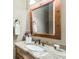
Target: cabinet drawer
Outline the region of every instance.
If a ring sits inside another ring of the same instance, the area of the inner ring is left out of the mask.
[[[23,57],[18,54],[16,55],[16,59],[25,59]]]
[[[33,57],[30,53],[26,52],[21,49],[17,47],[16,50],[16,54],[18,55],[15,55],[19,58],[17,59],[37,59]]]
[[[26,53],[23,57],[25,58],[23,59],[37,59],[35,58],[30,54],[28,53],[29,54]]]
[[[22,51],[20,48],[16,48],[16,53],[17,53],[22,56],[24,55],[23,49]]]

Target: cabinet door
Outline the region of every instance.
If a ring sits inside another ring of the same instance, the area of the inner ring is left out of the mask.
[[[16,55],[16,59],[25,59],[23,57],[18,54]]]
[[[17,53],[21,56],[23,56],[24,52],[23,50],[17,47],[16,50]]]

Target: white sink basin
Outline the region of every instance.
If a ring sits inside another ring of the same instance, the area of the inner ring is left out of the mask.
[[[42,52],[46,51],[45,50],[45,49],[39,46],[33,45],[26,45],[27,48],[33,51]]]

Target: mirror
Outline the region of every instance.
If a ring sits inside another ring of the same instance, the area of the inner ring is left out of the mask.
[[[32,21],[33,33],[46,34],[52,34],[53,32],[53,16],[52,18],[53,14],[53,3],[49,3],[51,4],[48,4],[37,9],[32,11]]]
[[[61,29],[60,26],[61,28],[60,23],[60,16],[59,18],[60,14],[60,9],[57,9],[56,6],[56,0],[52,1],[54,0],[50,0],[46,2],[39,5],[32,6],[30,9],[30,30],[33,36],[45,37],[49,38],[60,39],[61,37]],[[57,10],[57,11],[56,12],[56,10]],[[58,15],[58,13],[59,13],[59,14]]]

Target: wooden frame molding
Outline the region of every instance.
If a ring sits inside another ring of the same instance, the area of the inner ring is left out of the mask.
[[[60,40],[61,38],[61,7],[60,0],[48,0],[48,1],[40,4],[31,6],[31,8],[29,10],[30,22],[30,31],[32,35],[33,36],[42,37],[49,38],[56,39]],[[46,5],[52,2],[55,1],[55,6],[56,4],[55,9],[55,34],[53,35],[54,34],[50,35],[44,34],[33,33],[32,20],[32,11],[36,9]]]

